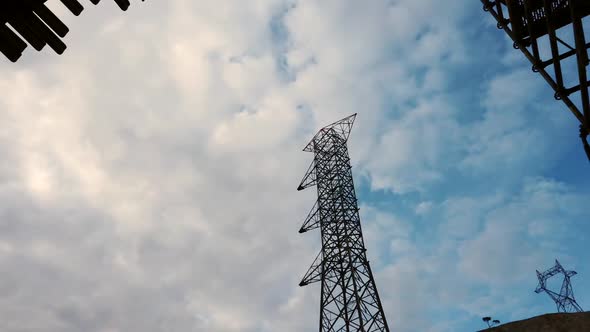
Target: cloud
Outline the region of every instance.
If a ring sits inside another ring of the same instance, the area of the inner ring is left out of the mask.
[[[443,170],[438,167],[449,154],[453,154],[453,147],[459,139],[457,124],[453,119],[452,111],[447,103],[440,99],[422,102],[408,112],[400,119],[394,121],[380,139],[374,150],[381,156],[367,162],[367,168],[371,175],[371,184],[374,189],[383,189],[392,188],[398,192],[421,190],[427,185],[441,180]]]
[[[517,192],[500,192],[476,198],[470,196],[449,198],[443,202],[432,206],[431,215],[441,216],[423,225],[420,220],[405,220],[387,209],[370,207],[363,220],[368,243],[391,240],[391,256],[375,248],[368,247],[368,255],[375,261],[371,254],[377,252],[380,256],[377,261],[377,280],[387,315],[394,326],[403,331],[418,329],[426,331],[441,331],[446,324],[456,330],[468,330],[477,327],[482,316],[490,313],[506,321],[525,318],[542,313],[544,309],[536,302],[544,300],[532,292],[536,282],[534,271],[552,263],[554,258],[572,261],[576,248],[584,242],[582,234],[588,230],[582,222],[584,214],[582,201],[587,200],[588,196],[563,183],[543,178],[529,178],[523,181]],[[429,234],[427,228],[434,228],[434,232]],[[376,230],[378,224],[387,225]]]
[[[5,288],[15,290],[2,303],[2,330],[45,329],[68,331],[200,330],[221,331],[302,330],[315,321],[299,322],[291,317],[302,312],[312,298],[298,292],[297,278],[314,254],[297,235],[297,212],[304,209],[304,196],[294,196],[299,171],[305,170],[305,155],[296,152],[303,140],[293,140],[300,121],[295,104],[275,93],[278,77],[266,46],[260,46],[263,54],[249,55],[238,63],[230,57],[242,54],[255,38],[264,43],[273,4],[261,3],[259,18],[253,17],[228,32],[220,20],[216,29],[207,23],[209,13],[183,21],[178,11],[195,12],[191,2],[143,9],[160,24],[160,32],[132,19],[108,23],[108,11],[101,12],[105,29],[72,25],[72,30],[84,30],[95,45],[72,42],[67,55],[37,72],[24,68],[3,67],[2,87],[11,92],[2,102],[2,120],[10,125],[0,144],[12,161],[2,173],[2,220],[4,257],[0,268],[5,272]],[[198,35],[176,35],[183,22]],[[261,27],[259,35],[238,27],[255,23]],[[226,7],[237,18],[245,11]],[[258,88],[248,82],[248,77],[257,78]],[[286,305],[298,297],[297,307]],[[135,37],[142,42],[121,42]],[[254,111],[240,114],[241,109]]]
[[[420,202],[415,208],[415,213],[418,215],[426,215],[431,211],[433,206],[433,202],[429,201],[422,201],[424,202]]]
[[[520,194],[491,208],[487,207],[483,216],[484,229],[472,239],[465,241],[459,250],[461,261],[460,268],[470,276],[477,280],[493,283],[509,283],[528,278],[531,272],[545,260],[548,254],[556,257],[568,255],[563,243],[570,235],[563,228],[575,228],[584,212],[575,207],[581,207],[581,197],[563,184],[550,180],[535,178],[526,181]],[[477,213],[485,204],[479,204],[479,209],[473,206],[470,208]]]
[[[562,130],[562,120],[536,104],[537,84],[525,85],[531,94],[512,90],[531,79],[521,71],[459,81],[476,74],[470,66],[489,64],[469,46],[464,21],[480,13],[479,5],[453,1],[440,6],[428,1],[373,1],[369,2],[256,0],[247,2],[199,1],[150,2],[123,13],[106,3],[84,13],[84,19],[64,15],[69,26],[68,51],[62,56],[27,51],[19,64],[0,64],[0,88],[6,95],[0,101],[0,155],[0,269],[5,279],[0,285],[0,330],[19,331],[299,331],[315,328],[319,307],[319,285],[299,288],[297,284],[321,245],[317,233],[298,235],[297,230],[316,196],[313,190],[299,194],[295,189],[313,156],[300,151],[318,128],[353,113],[359,113],[349,144],[360,198],[365,239],[390,326],[398,331],[472,330],[468,320],[494,302],[514,308],[523,303],[504,296],[503,291],[523,280],[529,268],[541,263],[542,254],[567,254],[556,245],[563,238],[581,241],[569,232],[555,232],[555,221],[581,228],[583,197],[571,185],[536,176],[552,166],[534,166],[555,150],[563,142],[546,133]],[[519,264],[508,286],[501,275]],[[528,118],[533,105],[540,115]],[[512,250],[520,251],[513,262],[509,259]],[[447,318],[458,312],[467,319]],[[479,186],[467,181],[480,176]],[[529,256],[524,249],[541,251]],[[493,247],[499,241],[507,248]]]

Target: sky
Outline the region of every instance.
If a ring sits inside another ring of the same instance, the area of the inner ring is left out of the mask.
[[[349,145],[367,252],[391,331],[399,332],[475,331],[484,327],[483,315],[506,322],[557,311],[547,295],[533,293],[537,283],[535,271],[551,268],[555,259],[579,274],[571,278],[579,305],[590,308],[590,267],[586,256],[590,191],[589,165],[578,138],[576,121],[495,24],[478,1],[388,0],[298,0],[136,1],[125,14],[111,1],[104,1],[75,18],[55,0],[48,3],[70,27],[65,55],[58,56],[48,48],[39,53],[28,48],[18,64],[0,58],[0,273],[0,331],[129,332],[199,331],[216,332],[289,332],[318,330],[320,285],[297,286],[320,247],[319,232],[297,233],[316,197],[315,190],[295,191],[313,156],[301,150],[320,127],[358,112]]]

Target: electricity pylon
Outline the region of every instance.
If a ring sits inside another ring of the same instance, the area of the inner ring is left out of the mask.
[[[355,114],[320,129],[303,151],[314,153],[314,159],[297,190],[301,190],[316,185],[318,198],[299,232],[303,233],[319,227],[322,241],[322,249],[300,283],[301,287],[316,282],[321,282],[320,319],[319,332],[380,332],[389,330],[366,254],[361,227],[347,146],[347,141],[356,116]]]
[[[3,53],[10,61],[15,62],[20,58],[28,43],[39,52],[48,44],[56,53],[61,54],[65,51],[66,46],[60,38],[64,38],[69,31],[67,26],[49,9],[45,5],[46,0],[0,0],[0,53]],[[83,11],[84,7],[78,0],[60,0],[65,7],[73,14],[77,16]],[[123,10],[127,10],[130,5],[129,0],[114,0],[117,5]],[[89,0],[94,5],[98,4],[101,0]],[[10,29],[7,24],[11,26],[14,30]],[[15,31],[21,35],[16,35]]]
[[[590,1],[586,0],[481,0],[484,10],[489,12],[497,22],[497,27],[505,31],[512,40],[514,49],[519,49],[532,64],[532,70],[539,73],[554,90],[554,99],[562,100],[580,124],[580,137],[587,155],[590,161],[590,145],[587,140],[590,129],[590,101],[589,90],[590,82],[587,76],[587,69],[590,64],[588,53],[590,46],[585,40],[583,18],[590,15]]]
[[[535,291],[537,293],[546,292],[556,303],[558,312],[568,313],[569,312],[581,312],[583,311],[576,301],[574,295],[570,280],[570,277],[578,273],[574,271],[566,271],[556,259],[555,266],[548,270],[542,273],[537,270],[536,271],[539,283]],[[560,292],[558,293],[554,291],[547,289],[546,284],[546,280],[558,274],[563,274],[564,278]]]

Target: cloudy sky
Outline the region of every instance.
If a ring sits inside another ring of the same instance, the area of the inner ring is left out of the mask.
[[[556,310],[548,296],[533,293],[537,284],[535,269],[548,269],[557,257],[565,267],[580,272],[572,280],[580,306],[590,309],[590,269],[587,248],[590,190],[589,166],[578,139],[576,121],[531,68],[475,0],[434,1],[430,0],[274,0],[158,1],[137,2],[124,14],[109,0],[74,17],[55,1],[49,2],[71,28],[66,54],[57,57],[49,48],[39,53],[29,48],[16,65],[0,58],[0,279],[0,331],[129,332],[137,331],[284,332],[315,331],[319,320],[319,285],[300,288],[298,283],[319,250],[319,233],[296,233],[316,198],[314,190],[295,191],[313,155],[300,151],[319,127],[354,113],[359,113],[349,143],[368,252],[390,327],[399,332],[473,331],[483,327],[482,315],[508,322]]]

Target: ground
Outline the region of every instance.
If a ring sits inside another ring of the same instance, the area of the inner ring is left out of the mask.
[[[497,327],[480,331],[491,332],[585,332],[590,331],[590,312],[585,312],[581,313],[571,313],[547,314],[519,321],[517,321],[501,325]]]

